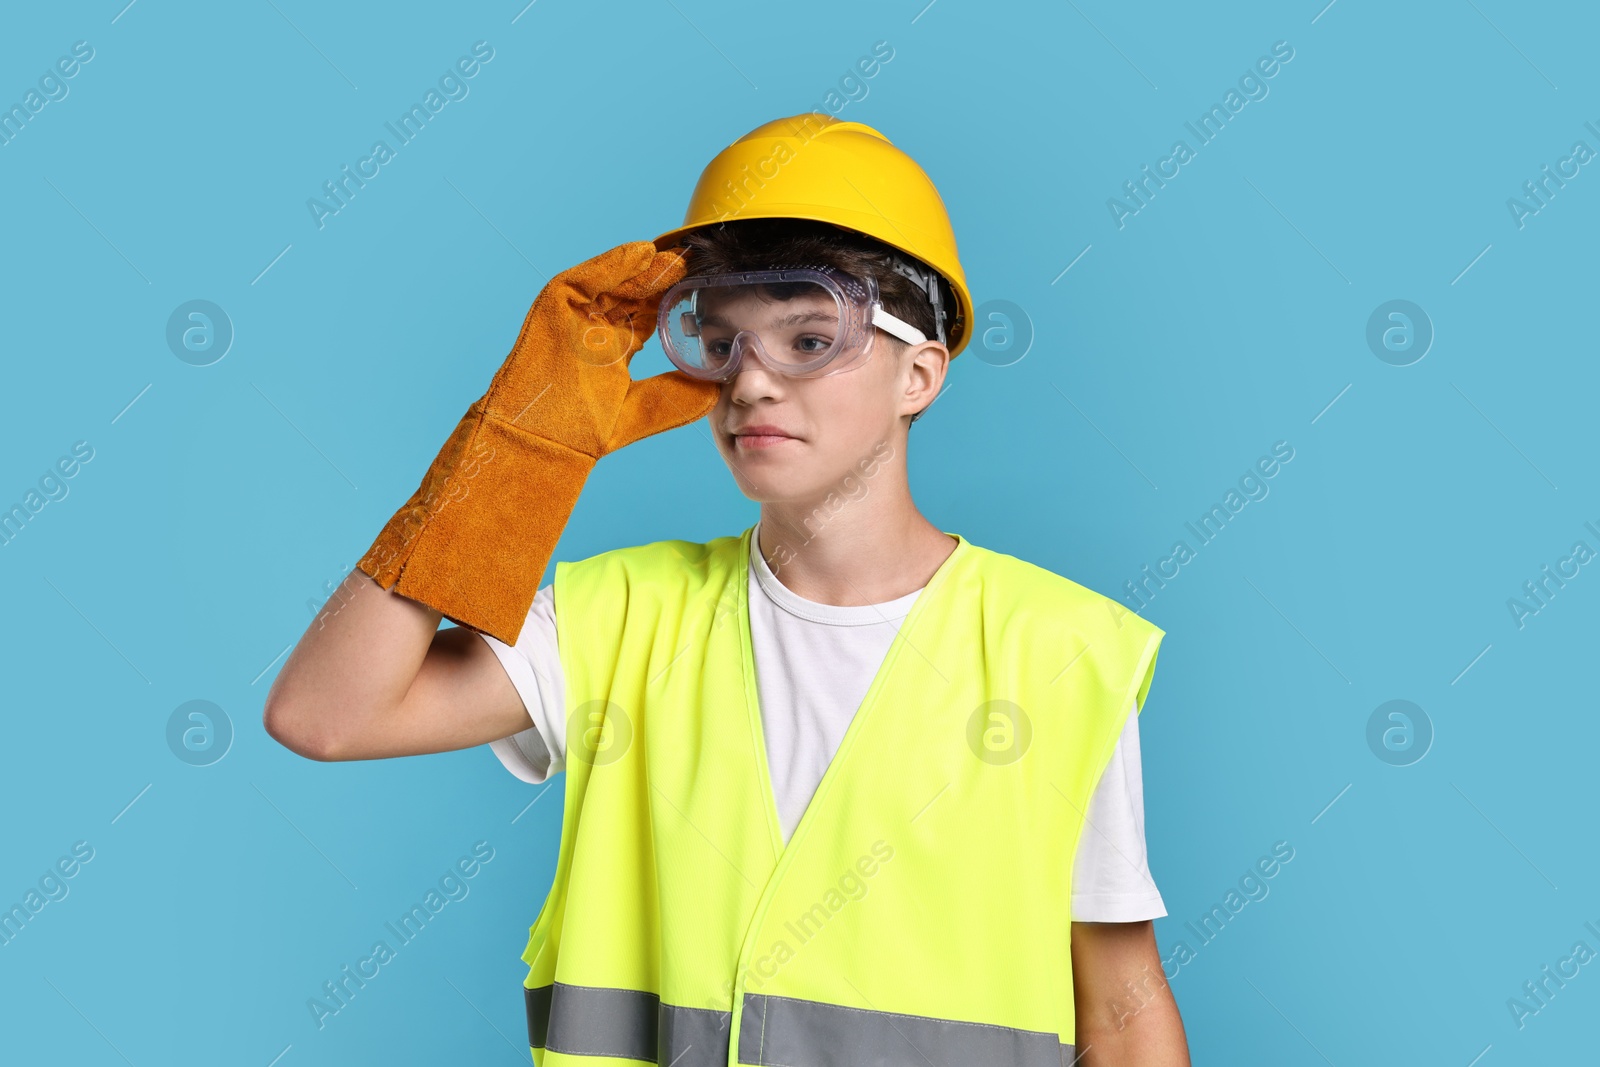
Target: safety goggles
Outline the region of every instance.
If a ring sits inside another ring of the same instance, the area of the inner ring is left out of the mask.
[[[680,281],[663,296],[658,313],[658,332],[665,352],[677,368],[691,377],[719,382],[735,376],[746,353],[755,351],[765,366],[791,377],[817,377],[844,372],[862,363],[872,351],[876,327],[910,344],[923,343],[924,333],[883,309],[875,277],[857,278],[831,267],[799,267],[783,269],[694,276]]]

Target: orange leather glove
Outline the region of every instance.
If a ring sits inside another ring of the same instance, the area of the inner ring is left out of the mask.
[[[357,567],[381,586],[424,604],[456,622],[514,644],[522,627],[541,578],[588,475],[601,456],[647,436],[696,421],[715,406],[721,387],[671,370],[640,381],[630,378],[629,362],[654,331],[659,300],[685,273],[682,250],[658,252],[651,241],[625,243],[554,277],[535,298],[513,348],[482,398],[470,407],[436,457],[418,489],[388,522]]]

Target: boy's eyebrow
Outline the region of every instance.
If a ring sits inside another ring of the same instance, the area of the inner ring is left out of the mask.
[[[837,322],[838,314],[818,311],[792,313],[770,322],[773,328],[782,328],[809,322]],[[731,328],[731,324],[720,313],[713,313],[701,318],[702,325],[724,328]]]

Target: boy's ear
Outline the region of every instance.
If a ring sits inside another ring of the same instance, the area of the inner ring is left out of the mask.
[[[929,341],[914,345],[904,345],[901,358],[907,362],[903,368],[913,375],[910,384],[917,392],[928,394],[928,403],[921,408],[924,412],[941,390],[951,358],[947,347],[938,341]]]
[[[947,372],[949,364],[952,358],[947,347],[943,343],[931,340],[916,346],[909,346],[917,349],[914,359],[925,362],[935,369],[941,380]]]

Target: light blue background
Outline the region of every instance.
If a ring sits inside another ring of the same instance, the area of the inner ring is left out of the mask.
[[[977,303],[1014,302],[1031,350],[969,348],[910,442],[914,492],[931,521],[1115,595],[1280,440],[1295,456],[1144,611],[1168,633],[1143,723],[1150,864],[1172,914],[1155,925],[1164,956],[1277,840],[1295,857],[1173,980],[1197,1063],[1539,1065],[1594,1059],[1600,964],[1586,967],[1520,1030],[1505,1003],[1600,924],[1594,655],[1600,579],[1588,566],[1519,630],[1506,602],[1600,523],[1593,433],[1600,165],[1590,164],[1520,229],[1506,202],[1600,123],[1593,10],[1574,2],[1527,10],[1503,0],[1394,4],[1068,4],[664,2],[326,6],[288,0],[228,5],[111,2],[9,11],[0,44],[0,104],[16,101],[77,40],[95,56],[0,154],[5,403],[0,421],[0,503],[8,507],[80,439],[95,456],[0,554],[5,643],[2,903],[10,904],[80,839],[95,856],[0,954],[3,1059],[91,1064],[525,1063],[521,949],[552,875],[561,807],[503,771],[486,749],[380,762],[317,765],[263,734],[261,704],[285,649],[417,481],[461,413],[486,388],[545,278],[604,249],[675,226],[700,169],[721,146],[768,119],[815,108],[879,39],[895,54],[839,114],[877,126],[922,163],[946,198]],[[754,520],[699,423],[608,457],[590,481],[556,558],[668,537],[709,539]],[[496,850],[470,887],[321,1031],[304,1005],[479,840]],[[470,86],[321,230],[305,204],[480,39],[495,51]],[[1121,230],[1106,205],[1280,40],[1294,59]],[[193,298],[219,303],[238,331],[227,357],[205,368],[177,360],[163,338],[172,311]],[[202,769],[178,761],[164,740],[168,716],[192,698],[220,704],[236,732],[225,759]],[[1397,368],[1367,348],[1367,318],[1393,298],[1420,304],[1437,333],[1425,359]],[[1420,763],[1388,766],[1367,747],[1367,718],[1391,698],[1418,703],[1437,735]],[[652,344],[635,374],[667,366]]]

